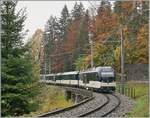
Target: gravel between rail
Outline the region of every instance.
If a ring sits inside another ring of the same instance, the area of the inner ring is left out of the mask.
[[[82,116],[89,117],[105,117],[103,116],[110,117],[116,117],[125,116],[126,113],[130,111],[133,106],[134,102],[134,101],[125,96],[122,95],[117,93],[113,94],[109,94],[93,93],[93,94],[95,98],[89,101],[77,106],[70,109],[65,110],[56,114],[52,114],[46,115],[46,117],[84,117]],[[119,103],[119,99],[121,100],[120,103],[121,102],[119,106],[116,105]],[[106,113],[110,111],[110,113],[108,114]],[[40,116],[40,117],[44,117],[44,116]],[[99,108],[99,109],[96,108],[100,107]],[[115,109],[115,110],[112,109],[116,108]],[[94,110],[95,109],[97,110]],[[112,110],[114,111],[111,111]],[[89,112],[91,113],[88,113]]]
[[[118,93],[115,94],[121,99],[121,103],[118,108],[115,108],[117,109],[110,114],[106,116],[109,117],[127,117],[126,114],[127,113],[132,110],[133,106],[134,106],[135,102],[132,98],[131,100],[130,98],[125,96]]]
[[[92,113],[92,114],[85,116],[88,117],[102,117],[100,116],[105,117],[103,116],[108,117],[121,117],[126,116],[126,112],[127,113],[133,108],[134,102],[134,101],[125,96],[118,93],[115,93],[116,96],[119,97],[119,98],[121,101],[120,105],[112,112],[109,114],[107,115],[103,115],[114,107],[115,107],[118,102],[118,101],[113,95],[109,94],[108,95],[110,98],[110,100],[108,104],[106,105],[101,109],[97,110],[97,111]]]
[[[78,115],[89,111],[94,109],[96,106],[101,105],[103,105],[106,101],[107,103],[107,98],[102,94],[98,93],[94,93],[95,99],[91,100],[92,101],[86,102],[86,103],[76,107],[73,109],[71,109],[67,111],[65,111],[61,113],[54,115],[52,116],[55,117],[65,117],[78,116]]]
[[[107,95],[109,102],[104,106],[100,109],[96,111],[91,113],[91,114],[85,116],[88,117],[101,117],[108,116],[106,115],[110,113],[117,107],[118,107],[119,104],[120,106],[120,98],[119,100],[118,96],[111,94],[107,94]]]

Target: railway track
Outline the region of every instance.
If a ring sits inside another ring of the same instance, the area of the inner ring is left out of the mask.
[[[117,104],[113,105],[115,106],[113,107],[102,115],[101,117],[105,117],[109,115],[111,113],[117,109],[115,108],[118,108],[120,106],[121,102],[120,98],[116,95],[114,94],[112,95],[116,98]]]
[[[56,115],[62,113],[66,111],[70,111],[69,110],[79,106],[88,102],[95,98],[96,97],[90,97],[74,105],[64,108],[53,111],[45,113],[41,115],[36,116],[39,117],[47,117]]]
[[[44,114],[37,116],[40,117],[104,117],[108,115],[114,111],[120,104],[120,99],[114,94],[109,94],[93,93],[94,97],[89,98],[77,104],[73,105],[73,106],[58,110]]]
[[[81,114],[76,117],[106,117],[107,116],[114,111],[115,111],[116,108],[119,107],[119,106],[121,102],[121,101],[118,96],[117,96],[114,94],[105,94],[106,99],[107,97],[107,102],[103,105],[101,107],[101,105],[90,111],[89,111],[86,113]]]

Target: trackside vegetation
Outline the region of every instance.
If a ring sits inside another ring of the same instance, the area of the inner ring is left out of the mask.
[[[133,110],[128,113],[127,116],[132,117],[149,117],[149,107],[148,92],[148,84],[142,83],[129,82],[127,83],[129,87],[132,86],[132,87],[134,86],[136,90],[135,93],[135,100],[134,98],[135,102],[135,106],[134,104]]]
[[[73,103],[72,101],[68,101],[65,99],[65,95],[64,90],[58,87],[48,85],[44,84],[41,84],[40,87],[40,94],[35,98],[39,105],[37,110],[35,112],[31,112],[30,114],[23,115],[26,116],[37,116],[44,113],[54,110],[61,108],[67,107],[72,105]]]
[[[114,1],[113,5],[109,0],[101,0],[95,11],[95,8],[85,9],[83,4],[78,2],[75,3],[73,8],[70,12],[65,4],[59,17],[51,15],[47,21],[44,30],[38,29],[30,40],[25,45],[23,41],[27,32],[28,31],[24,31],[24,27],[27,16],[26,9],[23,8],[16,12],[17,1],[13,0],[2,0],[1,5],[1,82],[1,116],[4,117],[36,116],[59,108],[63,108],[74,104],[70,101],[65,100],[65,95],[63,90],[57,87],[39,83],[40,78],[40,74],[44,74],[64,72],[87,69],[91,67],[91,61],[93,58],[94,67],[101,66],[110,66],[115,69],[116,73],[120,73],[120,61],[121,57],[120,38],[120,31],[123,31],[124,49],[124,64],[148,64],[148,46],[149,6],[149,1],[140,0],[138,1]],[[149,112],[148,105],[149,104],[148,97],[148,84],[142,83],[138,83],[130,81],[126,83],[128,87],[134,87],[135,91],[135,104],[133,110],[126,114],[131,117],[149,117],[148,110]],[[93,57],[91,56],[93,51]]]

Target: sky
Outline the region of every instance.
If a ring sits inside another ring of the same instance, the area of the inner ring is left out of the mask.
[[[29,31],[24,40],[26,43],[27,39],[31,38],[34,33],[36,30],[36,29],[40,28],[40,29],[44,30],[44,27],[46,23],[50,16],[51,15],[58,17],[60,17],[61,12],[63,7],[64,7],[65,3],[67,6],[69,11],[71,11],[72,10],[74,5],[76,1],[24,1],[19,1],[16,8],[17,11],[22,8],[26,7],[27,14],[27,18],[25,22],[25,26],[24,29],[26,30],[28,29]],[[85,9],[89,8],[90,6],[91,8],[91,4],[87,1],[82,1],[83,4]],[[97,2],[92,2],[92,4],[97,4]],[[77,2],[81,2],[79,1],[77,1]]]

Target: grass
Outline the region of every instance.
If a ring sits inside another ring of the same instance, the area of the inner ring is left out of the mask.
[[[63,108],[69,106],[71,106],[73,103],[71,101],[67,101],[65,98],[65,95],[64,90],[58,87],[47,85],[45,85],[45,84],[41,86],[40,90],[41,90],[39,95],[35,98],[39,101],[39,109],[36,111],[26,115],[24,116],[37,116],[37,115],[45,113],[50,111],[55,110],[59,108]]]
[[[135,99],[135,104],[132,110],[132,112],[131,110],[128,114],[127,112],[127,116],[132,117],[149,117],[149,109],[148,94],[148,84],[140,83],[131,82],[127,82],[127,86],[130,87],[134,87],[135,89],[135,97],[134,101]]]

